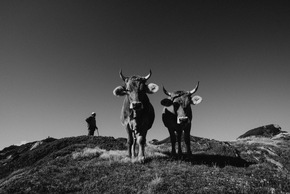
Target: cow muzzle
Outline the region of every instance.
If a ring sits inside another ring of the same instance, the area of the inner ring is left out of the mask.
[[[187,116],[180,116],[182,117],[178,117],[177,120],[177,124],[181,124],[188,123],[189,120]]]
[[[130,107],[130,109],[136,110],[140,110],[143,109],[143,104],[140,102],[139,102],[133,101],[135,102],[131,102]]]

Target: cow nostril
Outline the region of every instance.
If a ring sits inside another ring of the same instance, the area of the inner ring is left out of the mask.
[[[178,117],[177,122],[179,124],[183,123],[188,121],[188,117]]]
[[[130,105],[132,105],[131,108],[135,110],[136,110],[142,109],[142,103],[140,102],[134,102]]]

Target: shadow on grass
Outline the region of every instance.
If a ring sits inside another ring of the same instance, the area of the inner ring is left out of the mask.
[[[218,155],[214,155],[198,154],[194,154],[191,156],[186,158],[185,160],[189,160],[193,165],[198,165],[202,164],[210,166],[217,166],[221,168],[225,167],[225,166],[244,167],[248,167],[253,164],[255,164],[256,163],[249,162],[239,157],[222,156]]]
[[[172,160],[177,160],[189,162],[193,165],[206,165],[210,167],[216,166],[222,168],[226,167],[225,166],[244,167],[248,167],[253,164],[255,164],[257,163],[249,162],[239,157],[234,157],[217,155],[199,154],[193,154],[190,156],[184,154],[180,156],[176,155],[177,156],[171,156],[171,154],[167,152],[163,153],[165,154]]]

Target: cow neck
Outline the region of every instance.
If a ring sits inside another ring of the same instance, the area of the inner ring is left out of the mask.
[[[142,102],[145,106],[145,108],[147,104],[150,103],[149,98],[146,93],[145,93],[142,99]]]

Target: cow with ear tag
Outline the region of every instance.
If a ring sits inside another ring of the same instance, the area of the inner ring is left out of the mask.
[[[159,88],[157,84],[151,83],[147,84],[148,79],[150,78],[152,74],[151,69],[150,72],[146,77],[133,75],[134,76],[128,77],[124,76],[121,70],[119,74],[121,78],[124,82],[124,86],[119,86],[114,89],[113,94],[116,96],[125,96],[121,112],[121,122],[123,126],[125,126],[128,136],[128,153],[129,157],[134,158],[136,157],[135,148],[137,142],[139,148],[138,157],[138,161],[143,163],[145,159],[145,154],[144,154],[146,139],[147,131],[152,127],[155,117],[154,109],[148,98],[147,94],[152,94],[157,92]]]
[[[177,139],[178,145],[178,154],[182,156],[181,139],[182,133],[184,133],[184,139],[186,146],[188,156],[191,155],[190,138],[192,115],[191,105],[195,105],[199,104],[203,99],[199,96],[192,96],[197,90],[199,86],[199,81],[197,85],[193,90],[189,91],[178,91],[170,93],[163,87],[164,93],[169,97],[162,100],[161,103],[164,107],[162,115],[162,119],[164,124],[168,129],[170,136],[172,148],[171,154],[176,156],[175,144]]]

